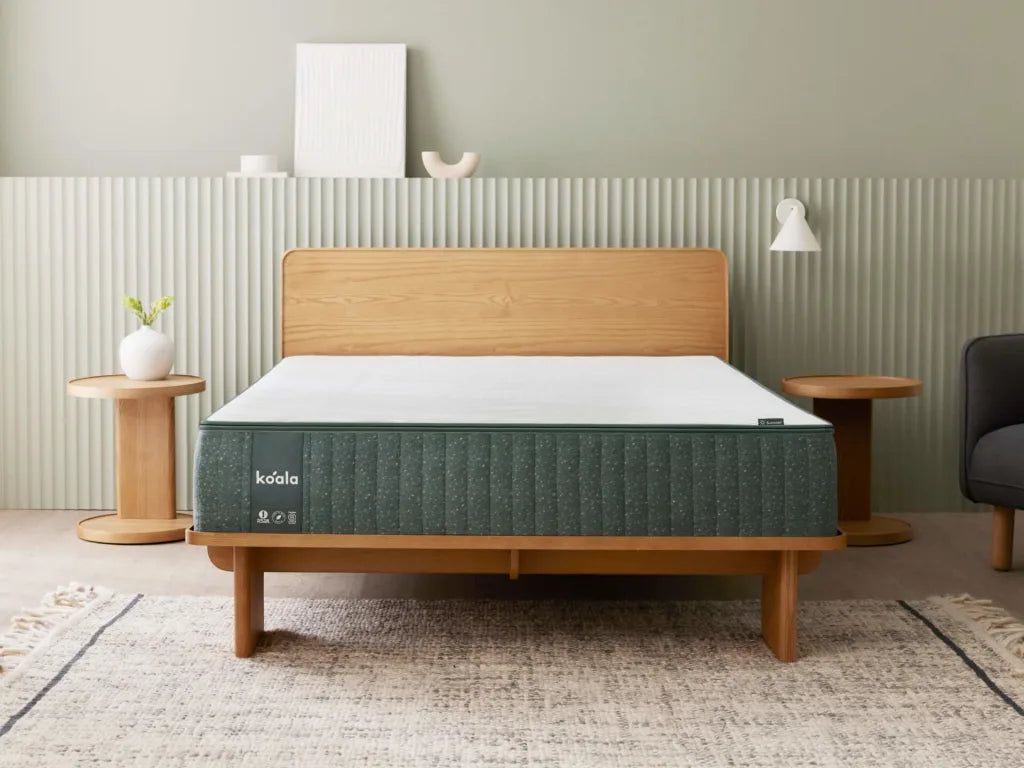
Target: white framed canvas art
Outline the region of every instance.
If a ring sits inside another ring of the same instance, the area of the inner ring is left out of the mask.
[[[406,49],[405,44],[299,44],[297,48],[294,175],[301,176],[380,177],[405,177]]]

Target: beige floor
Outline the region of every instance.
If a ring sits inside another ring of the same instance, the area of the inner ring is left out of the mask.
[[[82,542],[75,537],[75,522],[88,514],[72,511],[0,510],[0,632],[20,609],[37,605],[41,596],[58,585],[73,581],[101,584],[120,591],[159,594],[229,595],[231,575],[218,570],[207,561],[205,549],[180,543],[143,546],[113,546]],[[1024,617],[1024,531],[1017,538],[1017,571],[996,574],[989,566],[990,515],[982,513],[906,514],[916,530],[916,540],[900,546],[854,549],[826,555],[821,569],[801,579],[801,596],[806,599],[876,598],[893,599],[968,592],[976,596],[991,598],[1020,617]],[[727,599],[754,596],[759,591],[756,577],[525,577],[516,582],[497,576],[412,576],[321,574],[272,574],[267,577],[268,596],[437,598],[450,597],[535,598],[539,597]]]

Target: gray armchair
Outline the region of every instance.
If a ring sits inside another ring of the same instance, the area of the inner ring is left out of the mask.
[[[1009,570],[1012,565],[1013,535],[1015,510],[1024,507],[1024,333],[978,337],[964,345],[962,361],[962,404],[960,460],[960,485],[963,495],[972,501],[994,505],[992,565],[996,570]]]

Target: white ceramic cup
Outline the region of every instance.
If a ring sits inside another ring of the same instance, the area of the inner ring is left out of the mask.
[[[240,158],[240,171],[244,174],[256,174],[275,173],[278,169],[278,161],[276,155],[265,154],[263,155],[242,155]]]

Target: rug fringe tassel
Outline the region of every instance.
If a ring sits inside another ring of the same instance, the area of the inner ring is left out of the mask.
[[[1015,665],[1013,671],[1016,676],[1024,676],[1024,622],[1020,621],[990,600],[977,598],[965,594],[958,596],[952,596],[948,599],[964,616],[974,622],[981,631],[988,637],[998,650],[1005,651]]]
[[[102,594],[96,587],[73,583],[59,588],[45,596],[40,607],[33,610],[28,610],[12,619],[10,630],[0,637],[0,675],[10,672],[18,662],[38,647],[50,634],[56,628],[65,622],[75,613],[85,607]]]

